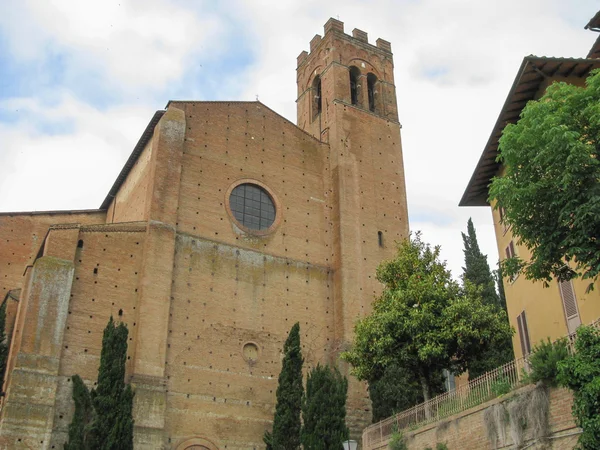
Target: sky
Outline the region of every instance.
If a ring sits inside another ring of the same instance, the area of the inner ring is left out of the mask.
[[[369,43],[381,38],[392,42],[411,231],[423,230],[423,240],[442,247],[442,256],[457,279],[464,263],[461,234],[472,216],[482,250],[493,268],[498,260],[490,208],[458,208],[458,203],[486,143],[524,55],[584,57],[598,35],[583,28],[599,7],[595,0],[398,0],[142,0],[0,0],[0,212],[98,208],[154,112],[165,107],[168,100],[259,100],[295,123],[296,117],[296,59],[331,16],[344,22],[347,34],[357,27],[369,34]]]

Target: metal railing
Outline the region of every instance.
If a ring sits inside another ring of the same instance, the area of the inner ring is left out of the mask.
[[[484,374],[453,390],[437,396],[427,401],[370,426],[363,431],[363,448],[372,449],[388,440],[393,432],[414,429],[443,419],[488,401],[523,385],[523,377],[529,371],[528,357],[522,357],[508,363]],[[569,349],[572,353],[575,334],[567,335]],[[590,325],[600,329],[600,318]]]

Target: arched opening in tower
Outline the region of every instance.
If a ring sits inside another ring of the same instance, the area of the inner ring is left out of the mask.
[[[313,120],[320,114],[322,109],[321,86],[321,78],[317,75],[313,81],[313,112],[312,117],[313,115]]]
[[[367,74],[368,93],[369,109],[372,112],[376,112],[376,107],[377,93],[376,89],[377,77],[372,73]]]
[[[350,89],[351,105],[359,105],[359,98],[360,86],[359,82],[360,78],[360,70],[355,66],[351,66],[349,71],[350,83]]]

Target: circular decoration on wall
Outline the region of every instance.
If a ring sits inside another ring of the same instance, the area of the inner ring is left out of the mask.
[[[242,353],[245,360],[249,363],[255,363],[258,359],[259,353],[259,349],[256,343],[252,342],[248,342],[243,345]]]
[[[231,187],[228,192],[228,199],[229,213],[231,217],[238,226],[242,230],[252,234],[265,234],[272,230],[277,221],[278,212],[277,203],[272,194],[263,184],[252,180],[242,180]]]

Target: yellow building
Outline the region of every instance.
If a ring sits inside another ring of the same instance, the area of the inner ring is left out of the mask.
[[[528,249],[518,244],[518,237],[513,235],[510,229],[501,223],[502,210],[493,208],[488,201],[488,187],[493,177],[501,175],[503,170],[501,164],[497,162],[499,140],[506,125],[517,122],[522,111],[528,101],[539,99],[553,82],[562,81],[583,86],[591,70],[600,68],[600,37],[586,57],[581,59],[528,56],[524,58],[520,68],[478,163],[460,202],[459,206],[491,206],[498,250],[501,259],[517,255],[524,259],[531,257]],[[504,280],[507,305],[510,322],[516,331],[513,341],[516,358],[529,353],[534,345],[547,338],[555,339],[573,332],[581,324],[587,324],[600,318],[600,283],[596,282],[596,289],[586,294],[589,280],[577,280],[559,283],[555,280],[546,288],[542,282],[531,282],[522,276],[511,280]],[[586,29],[600,32],[600,12],[587,24]]]

